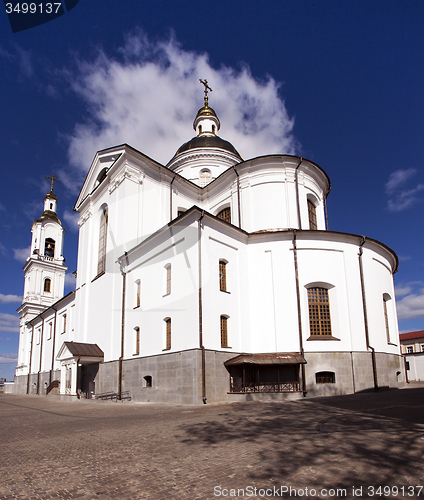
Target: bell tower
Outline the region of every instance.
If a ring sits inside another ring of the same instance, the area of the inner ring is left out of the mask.
[[[32,237],[30,254],[23,268],[25,275],[24,295],[22,305],[18,310],[21,316],[25,316],[27,322],[58,300],[63,297],[65,273],[67,269],[63,255],[63,239],[65,231],[56,213],[57,207],[57,197],[53,190],[54,182],[58,182],[54,175],[48,177],[51,181],[51,187],[44,199],[44,211],[40,218],[34,221],[31,229]]]

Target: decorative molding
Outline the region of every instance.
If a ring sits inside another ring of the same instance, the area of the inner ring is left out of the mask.
[[[143,171],[139,171],[130,166],[126,164],[124,169],[121,171],[120,175],[111,180],[109,186],[109,195],[126,179],[127,179],[138,184],[142,184],[145,177],[145,173]]]
[[[88,219],[92,217],[92,207],[91,207],[88,209],[83,213],[81,215],[78,221],[78,225],[79,227],[83,226]]]

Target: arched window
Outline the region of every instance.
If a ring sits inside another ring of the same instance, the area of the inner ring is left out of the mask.
[[[219,281],[220,291],[227,291],[227,283],[226,270],[227,262],[220,259],[219,264]]]
[[[327,384],[329,383],[334,384],[335,382],[335,373],[333,372],[327,371],[323,371],[321,372],[317,372],[315,375],[317,384]]]
[[[309,228],[311,230],[317,230],[317,222],[316,211],[316,207],[313,202],[309,199],[307,200],[308,208]]]
[[[134,355],[139,355],[140,353],[140,329],[138,326],[134,328]]]
[[[332,336],[331,327],[331,323],[328,290],[325,288],[313,287],[308,289],[308,301],[309,311],[310,333],[311,336]]]
[[[171,264],[167,264],[165,267],[165,295],[169,295],[171,292]]]
[[[389,344],[391,343],[390,338],[389,315],[388,317],[388,303],[391,299],[389,295],[384,293],[383,298],[383,307],[385,323],[385,328],[387,341]]]
[[[226,207],[217,214],[217,217],[227,222],[231,223],[231,211],[230,207]]]
[[[141,297],[140,299],[141,293],[141,282],[139,279],[135,281],[136,292],[135,299],[135,308],[140,307]]]
[[[107,171],[109,169],[105,168],[103,169],[102,169],[98,176],[96,180],[96,186],[102,182],[106,177]]]
[[[153,376],[147,375],[143,377],[143,387],[152,387],[152,377]]]
[[[44,292],[51,292],[51,280],[50,278],[46,278],[44,281]]]
[[[199,125],[198,128],[198,134],[201,135],[202,133],[202,125]]]
[[[107,208],[103,208],[100,218],[99,235],[99,242],[98,259],[97,274],[99,275],[105,272],[106,266],[106,255],[107,239],[107,235],[108,215]]]
[[[202,171],[201,169],[199,181],[200,181],[200,186],[203,187],[207,185],[211,180],[211,171],[207,169],[203,169]]]
[[[221,347],[228,347],[228,317],[221,314],[220,319],[221,340]]]
[[[165,342],[165,348],[166,350],[170,350],[171,348],[171,318],[167,318],[163,321],[165,321],[165,333],[166,337]]]
[[[54,240],[51,238],[46,238],[45,241],[44,255],[50,257],[54,257],[55,245],[55,240]]]

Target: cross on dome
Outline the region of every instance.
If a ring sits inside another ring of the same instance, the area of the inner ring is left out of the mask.
[[[212,89],[208,86],[208,82],[205,78],[205,80],[199,79],[199,82],[203,84],[205,88],[204,91],[205,95],[204,97],[204,101],[205,107],[208,107],[208,91],[212,92]]]

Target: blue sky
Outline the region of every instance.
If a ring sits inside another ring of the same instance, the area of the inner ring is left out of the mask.
[[[30,242],[32,221],[41,215],[48,182],[45,176],[54,173],[61,181],[55,189],[59,199],[58,214],[66,229],[64,253],[70,273],[76,269],[77,229],[73,206],[96,150],[125,142],[165,164],[181,144],[193,136],[192,121],[204,95],[197,78],[207,78],[213,90],[209,99],[221,121],[221,136],[231,141],[245,159],[265,153],[296,153],[319,164],[329,175],[333,187],[328,199],[329,225],[330,230],[361,234],[381,241],[397,252],[401,263],[395,278],[401,331],[424,329],[424,244],[422,215],[424,207],[423,137],[424,95],[424,1],[387,1],[217,0],[213,2],[118,0],[81,0],[73,10],[46,24],[13,34],[6,14],[0,14],[0,90],[2,162],[0,192],[0,377],[13,378],[18,342],[18,318],[16,313],[23,291],[23,265]],[[67,279],[66,292],[72,289],[72,276]]]

